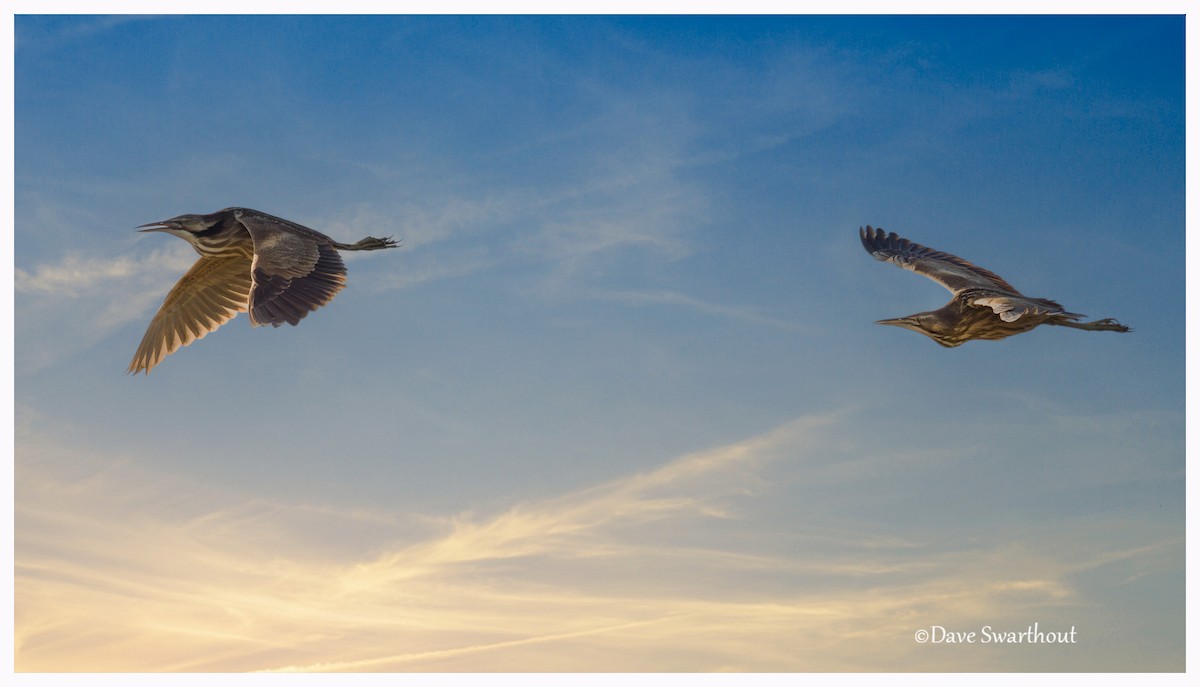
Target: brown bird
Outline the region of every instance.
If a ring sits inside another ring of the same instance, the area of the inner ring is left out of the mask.
[[[952,292],[952,300],[940,309],[897,318],[881,320],[876,323],[902,327],[926,335],[944,347],[956,347],[967,341],[978,339],[995,340],[1022,333],[1044,324],[1094,331],[1129,332],[1130,328],[1110,318],[1084,323],[1078,322],[1084,315],[1067,312],[1055,301],[1025,296],[998,275],[953,255],[934,250],[882,230],[868,226],[859,230],[864,248],[878,260],[892,263],[932,279]]]
[[[365,238],[354,244],[342,244],[319,232],[287,220],[251,209],[234,207],[206,215],[186,214],[141,226],[143,232],[164,232],[186,240],[202,256],[170,291],[147,330],[130,365],[129,373],[148,372],[168,355],[207,335],[240,313],[248,311],[252,326],[290,324],[297,325],[308,313],[328,303],[345,285],[346,269],[338,251],[378,250],[399,245],[390,238]]]

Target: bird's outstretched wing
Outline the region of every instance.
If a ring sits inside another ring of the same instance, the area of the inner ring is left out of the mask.
[[[253,280],[249,298],[249,313],[253,326],[269,324],[277,327],[286,322],[295,326],[310,312],[328,303],[345,285],[346,269],[338,252],[324,235],[305,227],[260,213],[238,212],[237,217],[250,233],[254,243],[254,256],[250,271]]]
[[[994,273],[953,255],[934,250],[900,237],[895,233],[885,233],[883,229],[876,229],[868,226],[864,229],[860,228],[860,235],[864,248],[878,260],[889,262],[927,277],[939,283],[956,295],[967,289],[979,289],[1019,296],[1020,292],[1016,288]]]
[[[168,355],[213,331],[241,312],[246,311],[251,285],[251,260],[239,254],[223,258],[200,258],[171,290],[148,327],[129,367],[130,373],[148,372]]]

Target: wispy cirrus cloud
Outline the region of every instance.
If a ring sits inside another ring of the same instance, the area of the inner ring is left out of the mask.
[[[596,294],[597,299],[614,301],[636,306],[659,306],[680,307],[719,317],[727,318],[789,330],[799,330],[804,327],[796,323],[774,318],[764,314],[757,308],[725,305],[702,300],[674,291],[658,290],[656,291],[620,291],[600,292]]]
[[[23,50],[46,50],[59,48],[63,45],[110,31],[129,22],[152,21],[155,17],[129,16],[102,16],[96,17],[78,18],[70,23],[60,22],[47,22],[45,17],[39,23],[36,19],[26,18],[16,42],[16,48]]]
[[[68,254],[58,259],[15,270],[17,369],[25,371],[40,369],[72,353],[87,349],[129,322],[144,316],[163,300],[173,284],[195,261],[196,255],[190,248],[180,243],[133,256],[89,255]]]
[[[932,622],[956,627],[987,620],[1015,626],[1034,615],[1049,624],[1089,606],[1079,578],[1133,565],[1155,575],[1180,545],[1169,536],[1097,548],[1087,529],[1076,531],[1078,545],[1063,547],[1062,532],[1014,531],[1009,537],[950,545],[916,531],[902,537],[803,506],[825,488],[847,416],[801,418],[757,437],[677,458],[659,467],[572,492],[515,504],[495,514],[465,512],[447,516],[288,504],[241,495],[140,468],[135,461],[85,455],[23,429],[17,463],[16,666],[21,671],[160,671],[183,670],[388,671],[805,670],[988,669],[1007,656],[972,649],[934,657],[912,641],[913,630]]]
[[[60,300],[83,296],[101,287],[108,287],[114,283],[158,277],[160,273],[173,273],[188,269],[195,260],[195,253],[181,245],[177,247],[161,248],[140,256],[104,256],[69,254],[55,261],[42,263],[29,269],[15,268],[15,290],[19,293],[51,295]]]

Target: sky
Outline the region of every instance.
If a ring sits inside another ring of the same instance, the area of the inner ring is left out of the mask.
[[[1059,672],[1173,672],[1185,669],[1185,183],[1184,20],[1178,16],[552,16],[16,16],[14,21],[14,668],[21,672]],[[348,288],[296,327],[251,328],[245,314],[169,357],[145,377],[125,370],[160,301],[197,256],[182,240],[133,231],[139,224],[232,206],[253,207],[347,241],[393,235],[402,249],[345,255]],[[992,269],[1027,294],[1134,327],[1129,335],[1046,327],[1009,339],[950,348],[874,321],[940,307],[950,295],[936,283],[871,259],[856,234],[867,223]],[[988,635],[1036,627],[1043,633],[1075,631],[1076,642],[997,644]]]

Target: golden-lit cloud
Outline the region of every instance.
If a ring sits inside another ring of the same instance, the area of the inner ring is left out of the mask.
[[[1178,543],[1169,537],[1134,547],[1090,551],[1084,535],[1075,547],[1025,536],[953,546],[900,537],[800,508],[798,520],[778,520],[770,511],[807,494],[772,482],[783,474],[829,478],[832,431],[846,422],[837,416],[800,419],[752,439],[677,458],[655,469],[561,495],[515,504],[501,513],[445,516],[271,502],[64,447],[25,428],[17,437],[16,669],[24,671],[808,671],[928,669],[994,668],[1006,655],[977,648],[949,653],[913,642],[913,631],[935,622],[953,628],[985,618],[998,625],[1054,618],[1086,606],[1075,580],[1083,571],[1137,561],[1153,570]]]

